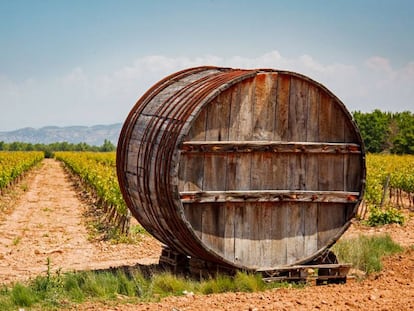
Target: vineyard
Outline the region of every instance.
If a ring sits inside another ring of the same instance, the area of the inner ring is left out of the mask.
[[[103,209],[107,216],[107,220],[117,226],[122,233],[127,233],[129,229],[130,218],[130,214],[123,199],[118,183],[116,172],[115,152],[102,153],[90,152],[57,152],[55,155],[56,159],[63,162],[68,169],[79,178],[82,183],[97,200],[97,204]]]
[[[401,156],[397,155],[389,155],[369,154],[367,157],[367,178],[366,191],[364,199],[368,206],[377,206],[387,203],[396,207],[401,207],[410,208],[414,206],[414,155],[408,155]],[[384,193],[384,189],[389,190]]]
[[[20,177],[38,163],[44,158],[44,153],[35,151],[31,152],[12,152],[2,151],[0,154],[0,195],[4,189],[8,187],[16,181]]]

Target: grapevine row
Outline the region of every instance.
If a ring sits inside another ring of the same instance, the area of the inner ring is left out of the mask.
[[[119,228],[122,233],[127,233],[129,228],[130,215],[120,190],[117,179],[115,160],[115,152],[106,153],[86,152],[55,152],[56,159],[61,161],[75,174],[80,178],[83,184],[85,184],[98,199],[99,204],[107,215],[107,219]]]
[[[385,184],[386,186],[388,180],[389,195],[390,201],[398,206],[404,206],[402,198],[405,194],[408,199],[410,206],[413,204],[414,190],[414,155],[393,155],[367,154],[367,183],[365,197],[365,201],[369,204],[377,206],[381,203]]]
[[[0,192],[11,184],[19,177],[30,169],[44,158],[44,152],[34,151],[29,152],[21,151],[22,152],[16,151],[10,152],[6,151],[0,151]]]

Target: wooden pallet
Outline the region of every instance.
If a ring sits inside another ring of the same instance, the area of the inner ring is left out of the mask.
[[[172,271],[174,273],[180,273],[185,272],[188,270],[189,260],[188,256],[182,254],[166,246],[163,246],[160,258],[159,257],[159,262],[160,266]]]
[[[230,267],[225,266],[215,263],[196,258],[190,258],[189,263],[189,271],[192,276],[199,279],[214,277],[218,274],[235,275],[237,269]]]
[[[284,281],[291,282],[297,282],[314,283],[318,285],[336,283],[345,283],[351,266],[350,264],[326,263],[315,263],[307,265],[298,265],[282,267],[270,270],[257,270],[252,272],[262,274],[264,282],[280,282]],[[235,275],[238,269],[199,259],[186,256],[167,247],[163,247],[161,256],[159,260],[161,265],[175,273],[187,273],[194,277],[199,279],[208,278],[217,275],[218,273],[230,275]]]
[[[284,267],[269,271],[256,271],[262,273],[264,281],[268,282],[281,281],[286,281],[305,282],[310,283],[315,282],[317,285],[333,283],[345,283],[351,266],[350,264],[318,264],[314,265],[300,265]]]

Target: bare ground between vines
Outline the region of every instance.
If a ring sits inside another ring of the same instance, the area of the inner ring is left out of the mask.
[[[9,214],[0,221],[0,284],[29,279],[41,274],[45,274],[48,269],[52,272],[59,270],[64,271],[102,269],[112,267],[152,263],[157,262],[161,249],[159,243],[149,236],[144,235],[138,244],[114,244],[107,241],[90,240],[88,232],[86,228],[84,215],[88,208],[87,204],[79,198],[69,176],[64,171],[60,163],[52,159],[45,159],[40,167],[27,176],[24,182],[27,186],[27,190],[20,195],[16,202],[7,198],[2,198],[7,202]]]

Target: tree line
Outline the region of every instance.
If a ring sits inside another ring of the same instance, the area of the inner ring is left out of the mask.
[[[76,144],[67,142],[58,142],[47,144],[36,143],[36,144],[22,142],[18,142],[6,143],[0,140],[0,151],[41,151],[45,152],[45,157],[53,157],[53,153],[57,151],[83,151],[106,152],[116,151],[116,146],[109,140],[105,139],[103,144],[100,146],[89,145],[85,142],[81,142]]]
[[[358,111],[354,111],[352,115],[358,126],[365,145],[366,151],[370,153],[414,154],[414,113],[408,111],[392,113],[382,111],[378,109],[371,112],[365,113]],[[7,143],[0,141],[0,150],[11,151],[44,151],[46,155],[55,151],[97,151],[104,152],[116,150],[116,146],[106,139],[102,146],[92,146],[82,142],[77,144],[65,142],[59,142],[48,144],[36,144],[20,142]]]
[[[358,126],[364,142],[365,144],[366,151],[372,153],[382,153],[405,154],[414,154],[414,113],[407,111],[394,113],[386,112],[377,109],[369,113],[365,113],[358,111],[353,112],[353,116]]]

